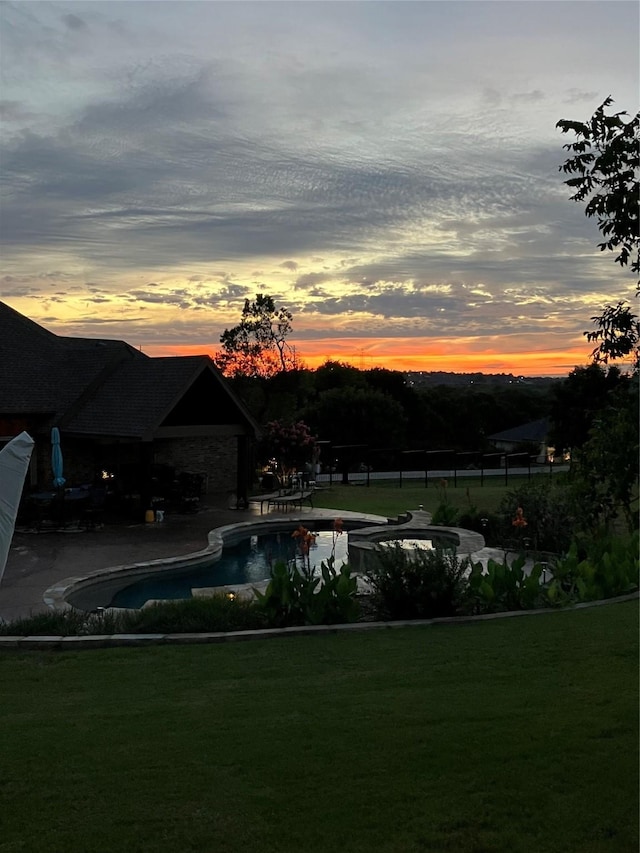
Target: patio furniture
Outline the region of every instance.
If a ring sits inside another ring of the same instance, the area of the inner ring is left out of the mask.
[[[274,496],[268,499],[267,504],[267,508],[274,506],[279,509],[286,511],[293,506],[298,506],[301,510],[303,502],[308,502],[310,507],[313,508],[313,489],[303,490],[294,491],[288,494]]]
[[[261,515],[264,511],[265,504],[268,512],[271,507],[273,507],[287,511],[291,506],[298,506],[301,510],[303,503],[307,502],[312,509],[313,507],[313,489],[305,489],[291,491],[281,490],[248,497],[248,503],[259,503]]]

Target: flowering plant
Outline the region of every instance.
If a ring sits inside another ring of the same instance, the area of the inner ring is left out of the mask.
[[[516,515],[512,522],[512,525],[517,528],[523,528],[528,526],[528,523],[524,517],[524,512],[522,507],[518,507],[516,511]]]
[[[305,462],[310,457],[317,438],[311,434],[308,426],[301,420],[290,425],[278,420],[274,420],[266,424],[265,436],[268,452],[276,458],[286,476]]]
[[[302,525],[299,525],[297,529],[293,532],[292,537],[297,540],[297,546],[301,556],[303,557],[308,557],[310,548],[315,544],[317,536]]]

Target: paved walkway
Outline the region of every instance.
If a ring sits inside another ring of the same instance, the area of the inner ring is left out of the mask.
[[[0,584],[0,620],[10,620],[26,617],[47,609],[43,601],[43,592],[48,588],[65,577],[84,574],[92,570],[189,553],[201,550],[208,544],[207,533],[215,527],[259,518],[259,508],[253,507],[247,510],[231,510],[225,507],[221,498],[220,504],[209,503],[195,514],[167,514],[162,524],[106,524],[98,529],[63,532],[15,532],[13,538],[4,575]]]

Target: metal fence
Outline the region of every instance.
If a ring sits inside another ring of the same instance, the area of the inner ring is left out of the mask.
[[[551,476],[568,470],[568,465],[550,460],[543,464],[536,462],[529,453],[519,453],[440,450],[433,451],[424,449],[410,450],[372,449],[365,445],[342,445],[332,446],[327,442],[323,442],[323,455],[329,462],[324,473],[316,474],[316,482],[329,484],[357,482],[370,486],[371,482],[383,480],[398,480],[400,488],[407,481],[421,480],[426,488],[443,479],[452,480],[455,488],[459,478],[478,478],[481,487],[487,478],[501,477],[507,486],[510,476],[531,477],[542,473]],[[379,467],[375,463],[383,457],[387,464]]]

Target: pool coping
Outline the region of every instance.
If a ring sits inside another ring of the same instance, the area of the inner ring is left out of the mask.
[[[640,589],[628,594],[590,602],[582,602],[566,607],[504,612],[471,616],[445,617],[422,620],[405,620],[389,622],[359,622],[344,624],[296,627],[227,632],[193,633],[58,636],[33,635],[29,636],[0,636],[0,651],[72,651],[129,647],[155,647],[163,645],[196,645],[270,639],[291,636],[325,635],[343,633],[358,633],[375,630],[471,623],[518,617],[567,613],[599,606],[622,603],[640,598]]]

